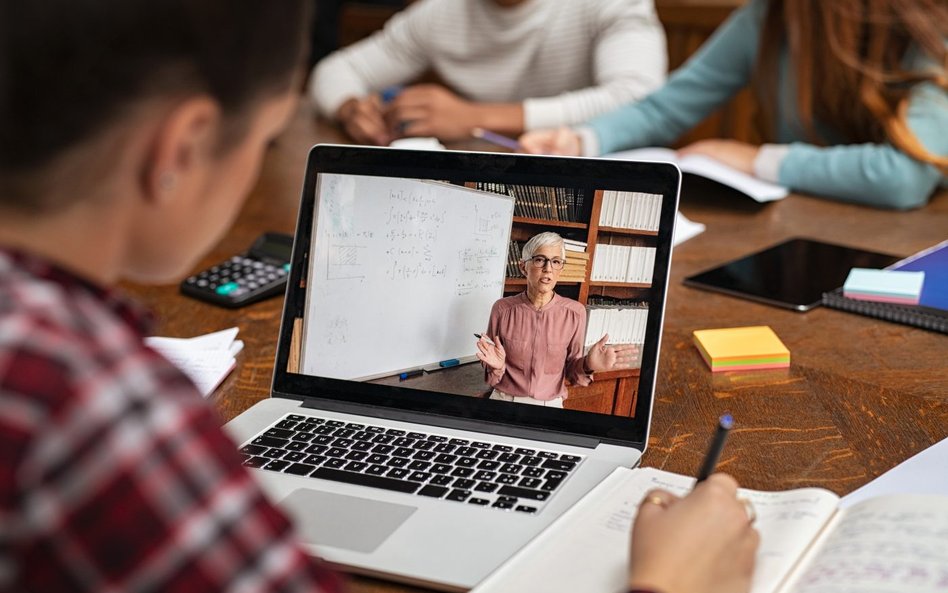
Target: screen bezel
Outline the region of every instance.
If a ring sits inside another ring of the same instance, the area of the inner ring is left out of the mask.
[[[452,151],[421,151],[336,145],[317,145],[310,150],[301,199],[273,378],[273,396],[304,400],[311,399],[401,410],[414,413],[476,421],[536,431],[549,431],[593,438],[600,441],[643,449],[648,435],[669,272],[673,230],[681,178],[680,170],[673,164],[611,160]],[[294,290],[305,276],[312,237],[317,174],[330,173],[468,182],[476,181],[639,191],[662,195],[662,201],[652,288],[649,294],[649,311],[634,416],[630,418],[571,410],[550,409],[409,388],[303,375],[287,371],[295,318],[302,316],[306,290]]]

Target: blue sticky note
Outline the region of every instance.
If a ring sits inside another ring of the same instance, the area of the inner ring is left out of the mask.
[[[848,276],[843,288],[844,296],[857,299],[912,304],[917,304],[924,284],[925,272],[915,272],[853,268]]]

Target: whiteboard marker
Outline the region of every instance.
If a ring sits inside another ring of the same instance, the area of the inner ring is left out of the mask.
[[[483,339],[487,341],[490,345],[495,345],[495,343],[488,337],[481,334],[476,333],[472,334],[479,339]]]

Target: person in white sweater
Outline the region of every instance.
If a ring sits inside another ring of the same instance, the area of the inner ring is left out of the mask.
[[[651,0],[419,0],[391,18],[383,30],[366,39],[332,54],[315,66],[309,92],[321,115],[338,120],[355,141],[384,146],[397,137],[434,136],[445,141],[468,138],[476,127],[514,135],[531,130],[579,123],[643,97],[663,84],[667,65],[665,37]],[[431,70],[444,84],[416,84],[404,87]]]

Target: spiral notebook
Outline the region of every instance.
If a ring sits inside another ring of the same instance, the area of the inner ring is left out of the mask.
[[[829,307],[948,334],[948,239],[934,246],[893,264],[887,269],[905,271],[925,271],[925,281],[920,298],[919,305],[906,305],[850,299],[842,295],[842,288],[823,294],[823,304]]]

